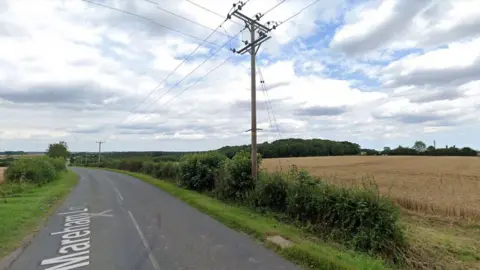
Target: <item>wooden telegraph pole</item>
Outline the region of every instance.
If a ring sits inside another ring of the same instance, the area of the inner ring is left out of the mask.
[[[250,32],[250,41],[244,41],[246,46],[239,50],[234,49],[231,51],[242,55],[248,52],[251,54],[251,130],[251,147],[252,177],[255,181],[258,173],[257,170],[257,134],[256,111],[256,56],[261,44],[271,38],[267,34],[271,29],[258,22],[261,18],[261,14],[257,14],[255,19],[250,18],[239,11],[242,9],[243,4],[239,4],[237,9],[228,17],[233,16],[243,21]]]

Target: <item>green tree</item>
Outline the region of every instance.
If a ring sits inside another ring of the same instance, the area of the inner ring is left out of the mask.
[[[67,159],[69,155],[67,143],[63,141],[61,141],[58,143],[50,144],[47,150],[47,151],[46,155],[53,158],[60,157]]]
[[[419,152],[424,152],[426,149],[426,144],[422,141],[416,141],[414,144],[413,149],[414,149]]]

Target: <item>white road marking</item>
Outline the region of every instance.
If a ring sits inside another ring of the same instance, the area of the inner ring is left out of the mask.
[[[135,219],[130,211],[128,211],[129,214],[137,230],[145,248],[148,251],[150,260],[155,270],[160,270],[160,268],[158,265],[158,263],[152,253],[147,241],[146,240]]]
[[[89,210],[86,208],[83,209],[69,212],[60,213],[57,215],[63,215],[72,214],[86,212]]]
[[[58,253],[62,255],[52,258],[45,259],[40,262],[41,266],[49,267],[45,270],[66,270],[78,268],[90,265],[90,256],[89,254],[91,245],[90,238],[91,231],[90,230],[90,219],[91,215],[88,212],[88,208],[80,207],[71,207],[67,210],[70,212],[60,213],[60,215],[68,215],[64,217],[64,227],[62,231],[50,233],[51,236],[61,235],[61,245]]]
[[[117,188],[114,188],[116,192],[122,201],[124,200],[121,194]]]
[[[93,217],[99,216],[108,217],[113,217],[113,215],[109,214],[105,214],[107,213],[111,211],[112,210],[105,210],[105,211],[98,213],[92,213],[88,216]]]

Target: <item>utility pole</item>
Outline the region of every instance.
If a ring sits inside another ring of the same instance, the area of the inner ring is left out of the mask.
[[[104,142],[105,144],[105,141],[96,141],[98,142],[95,142],[99,144],[98,159],[98,163],[100,163],[101,148],[101,146]]]
[[[87,152],[85,152],[85,164],[84,165],[86,166],[88,162],[86,161],[88,161],[87,156]]]
[[[257,177],[257,134],[256,111],[256,56],[261,44],[271,38],[267,34],[271,29],[258,22],[262,16],[261,14],[255,15],[256,19],[250,18],[239,11],[243,8],[243,3],[238,5],[233,13],[228,15],[228,20],[233,16],[245,22],[245,26],[250,32],[250,41],[243,41],[246,46],[239,50],[233,49],[231,50],[235,53],[242,54],[242,55],[248,52],[251,54],[251,130],[251,147],[252,177],[255,181]],[[256,33],[258,33],[258,38],[256,37]]]

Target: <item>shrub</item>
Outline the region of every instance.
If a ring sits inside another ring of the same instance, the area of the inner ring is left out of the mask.
[[[12,157],[8,158],[0,159],[0,167],[6,167],[10,165],[14,160],[14,158],[10,158]]]
[[[255,187],[254,202],[253,202],[255,207],[260,207],[270,209],[279,212],[284,212],[286,207],[287,191],[288,187],[288,183],[285,178],[282,174],[277,172],[270,174],[264,172],[260,174],[257,182]]]
[[[216,190],[216,195],[221,199],[227,200],[242,201],[246,199],[248,193],[254,189],[255,184],[251,176],[251,162],[250,153],[246,151],[239,151],[231,160],[227,159],[222,163],[222,169],[217,177]],[[261,156],[258,155],[257,167],[259,167],[261,160]]]
[[[155,163],[147,161],[145,162],[143,162],[141,172],[150,175],[153,175],[155,167]]]
[[[59,172],[66,171],[66,162],[64,158],[60,157],[56,158],[47,158],[47,161],[50,161],[54,168],[56,172]]]
[[[398,248],[402,248],[405,244],[402,231],[398,224],[399,212],[390,200],[380,196],[376,191],[364,189],[352,189],[342,188],[326,184],[317,179],[317,184],[312,182],[312,177],[307,175],[303,172],[296,172],[292,170],[289,177],[296,179],[287,186],[286,214],[291,218],[302,223],[315,232],[322,234],[326,233],[358,250],[374,253],[382,253],[386,255],[394,255]]]
[[[117,169],[125,170],[133,172],[139,172],[141,171],[143,162],[140,160],[122,160],[119,164],[119,168]]]
[[[155,178],[162,179],[174,179],[177,177],[178,171],[178,162],[163,162],[159,163],[154,163],[154,168],[152,173]]]
[[[5,174],[7,181],[12,183],[25,182],[37,184],[41,185],[51,181],[56,178],[56,174],[55,169],[51,162],[47,159],[41,158],[34,158],[30,159],[20,159],[13,161],[6,171]]]
[[[218,152],[212,151],[211,152],[187,155],[183,156],[179,165],[179,183],[183,186],[189,189],[201,191],[208,190],[212,190],[215,186],[215,176],[223,160],[225,160],[226,156]]]

